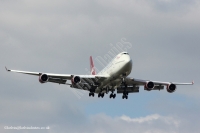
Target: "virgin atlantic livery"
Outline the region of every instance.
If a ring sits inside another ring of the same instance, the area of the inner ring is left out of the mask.
[[[61,84],[70,85],[71,88],[81,89],[89,91],[89,96],[93,96],[94,98],[94,94],[97,93],[98,97],[102,97],[103,99],[105,92],[107,95],[109,91],[111,92],[110,97],[111,98],[115,98],[116,96],[115,91],[116,89],[117,93],[123,93],[122,98],[128,99],[128,94],[130,93],[134,93],[139,92],[139,88],[140,86],[144,86],[144,90],[150,91],[153,90],[160,90],[164,89],[164,86],[166,86],[166,90],[170,93],[174,92],[175,91],[177,87],[175,86],[180,85],[193,85],[194,83],[195,82],[190,83],[186,83],[166,82],[147,80],[137,79],[129,77],[126,77],[131,73],[132,67],[132,61],[128,53],[126,52],[122,52],[115,57],[104,69],[97,74],[96,73],[93,60],[91,56],[90,59],[90,69],[91,75],[86,75],[64,74],[57,74],[38,72],[21,71],[17,70],[11,70],[6,68],[7,71],[39,76],[39,82],[42,83],[50,82],[55,83]],[[69,81],[71,82],[66,82]]]

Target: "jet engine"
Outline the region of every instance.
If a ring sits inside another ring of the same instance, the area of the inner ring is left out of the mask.
[[[71,81],[72,81],[73,84],[76,84],[81,82],[81,78],[78,76],[73,76]]]
[[[153,89],[155,86],[153,82],[151,81],[150,81],[146,83],[145,88],[145,89],[149,91]]]
[[[39,82],[42,83],[46,83],[47,82],[49,78],[47,74],[41,74],[39,77]]]
[[[174,84],[170,84],[167,86],[167,90],[169,93],[173,93],[176,89],[176,85]]]

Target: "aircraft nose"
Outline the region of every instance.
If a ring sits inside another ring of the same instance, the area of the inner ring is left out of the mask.
[[[127,57],[125,61],[126,63],[126,65],[131,65],[132,67],[132,61],[130,57]]]
[[[130,63],[132,61],[130,57],[131,56],[128,56],[125,61],[128,63]]]
[[[127,64],[133,65],[132,64],[132,60],[130,58],[127,62]]]
[[[132,61],[130,57],[128,57],[125,59],[124,70],[125,70],[127,75],[129,75],[131,71],[132,67]]]

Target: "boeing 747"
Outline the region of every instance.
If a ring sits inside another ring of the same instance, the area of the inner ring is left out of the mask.
[[[94,98],[95,93],[98,94],[98,97],[104,97],[104,94],[108,94],[108,92],[112,92],[110,94],[110,98],[116,98],[115,89],[117,93],[122,93],[122,99],[128,99],[128,94],[131,93],[135,93],[139,92],[139,86],[143,86],[145,90],[149,91],[154,90],[163,90],[165,85],[166,89],[169,93],[173,93],[176,89],[178,84],[179,85],[193,85],[194,83],[195,82],[190,83],[186,83],[166,82],[157,81],[138,79],[129,77],[127,76],[131,73],[132,67],[132,62],[131,58],[127,52],[122,52],[117,55],[103,70],[98,73],[96,73],[93,60],[91,56],[90,59],[90,69],[91,75],[87,75],[65,74],[57,74],[38,72],[21,71],[17,70],[11,70],[6,68],[7,71],[20,73],[37,76],[39,77],[39,82],[41,83],[45,83],[49,82],[68,85],[72,88],[79,89],[81,89],[89,91],[89,96],[93,96]]]

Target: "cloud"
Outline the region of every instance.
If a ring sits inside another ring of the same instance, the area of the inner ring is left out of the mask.
[[[140,133],[138,132],[150,133],[161,132],[165,133],[170,132],[170,133],[183,132],[187,132],[190,130],[185,130],[185,124],[182,118],[178,118],[173,116],[163,116],[156,114],[149,115],[144,117],[136,118],[129,118],[131,117],[125,115],[117,117],[111,117],[107,115],[103,114],[95,114],[97,115],[90,116],[89,121],[80,126],[73,127],[69,128],[68,126],[68,131],[73,132],[80,132],[78,131],[85,132],[103,133],[110,132],[128,132],[126,133],[133,132]],[[198,129],[193,129],[193,133],[194,132],[198,131]],[[188,127],[191,125],[190,124],[186,126]],[[62,132],[62,129],[58,130]]]
[[[121,119],[128,122],[136,122],[141,123],[150,121],[159,119],[160,116],[157,114],[156,114],[149,116],[135,119],[131,119],[130,117],[123,115],[125,116],[121,116]]]

